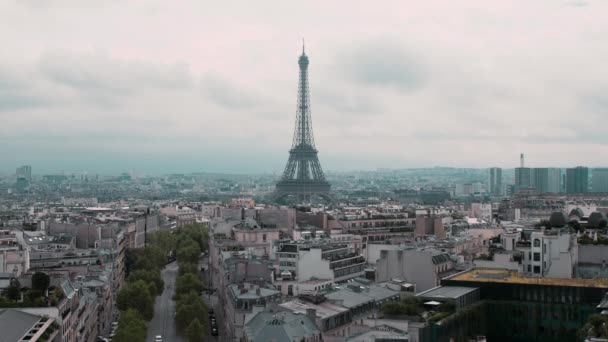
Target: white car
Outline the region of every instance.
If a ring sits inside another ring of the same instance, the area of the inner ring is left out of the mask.
[[[162,336],[160,335],[156,335],[155,340],[155,342],[162,342]]]

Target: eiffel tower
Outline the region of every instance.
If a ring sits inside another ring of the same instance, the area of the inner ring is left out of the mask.
[[[317,196],[323,198],[327,201],[331,201],[329,194],[331,185],[326,180],[318,158],[313,136],[309,94],[308,77],[308,70],[309,60],[306,54],[303,45],[302,53],[298,61],[300,71],[299,76],[298,98],[297,103],[297,112],[292,147],[289,152],[289,158],[281,179],[276,185],[275,200],[280,201],[290,197],[294,197],[301,202],[310,202],[312,197]]]

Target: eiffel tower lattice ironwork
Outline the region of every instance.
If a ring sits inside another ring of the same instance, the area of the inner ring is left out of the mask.
[[[294,196],[301,201],[310,201],[311,196],[318,196],[330,201],[329,193],[331,185],[327,182],[317,155],[318,152],[315,146],[310,109],[310,104],[308,78],[308,70],[309,60],[303,47],[302,55],[298,59],[299,69],[299,81],[296,119],[292,147],[289,152],[289,158],[281,179],[276,185],[275,199],[279,200],[288,196]]]

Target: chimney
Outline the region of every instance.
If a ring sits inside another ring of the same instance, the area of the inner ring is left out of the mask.
[[[241,221],[244,221],[245,219],[245,208],[241,208]]]
[[[314,324],[316,321],[316,309],[312,308],[307,308],[306,310],[306,314],[311,320]]]
[[[520,155],[520,167],[523,168],[524,168],[524,155],[522,152]]]
[[[261,296],[261,289],[259,288],[256,289],[256,294],[257,296]]]

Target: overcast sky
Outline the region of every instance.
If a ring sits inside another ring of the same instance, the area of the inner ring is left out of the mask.
[[[530,166],[607,165],[608,67],[608,1],[552,0],[339,1],[65,0],[2,0],[0,6],[0,172],[12,172],[19,164],[32,164],[34,173],[72,171],[111,173],[133,170],[137,172],[281,172],[287,160],[295,118],[298,66],[302,36],[310,59],[311,107],[315,138],[321,162],[325,170],[343,170],[435,166],[476,167],[516,167],[523,151]]]

